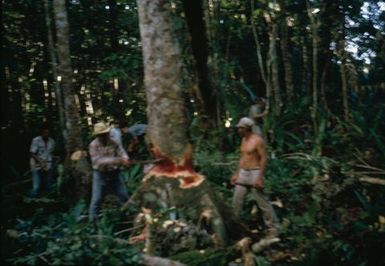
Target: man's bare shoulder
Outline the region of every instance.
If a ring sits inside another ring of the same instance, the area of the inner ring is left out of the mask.
[[[253,132],[252,137],[253,142],[254,142],[259,145],[262,144],[264,144],[264,139],[258,134],[254,133]]]

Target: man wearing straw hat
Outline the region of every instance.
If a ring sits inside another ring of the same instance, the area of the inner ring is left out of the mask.
[[[128,155],[120,145],[111,139],[109,134],[110,128],[103,122],[95,123],[93,134],[96,138],[89,144],[89,151],[91,159],[93,171],[92,194],[89,212],[89,217],[92,222],[97,218],[103,198],[109,191],[115,194],[122,203],[128,200],[128,193],[121,177],[119,167],[124,166],[129,167],[130,163]]]

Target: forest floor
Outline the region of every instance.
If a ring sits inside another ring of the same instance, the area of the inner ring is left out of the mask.
[[[375,137],[366,142],[373,144],[363,148],[350,143],[357,143],[356,135],[329,139],[323,146],[320,154],[313,144],[304,149],[305,141],[294,140],[296,149],[287,147],[287,143],[294,142],[282,140],[286,146],[269,150],[270,158],[267,172],[266,190],[279,218],[281,225],[279,237],[280,241],[255,254],[253,260],[256,265],[385,265],[385,194],[383,156],[376,149],[378,143]],[[15,182],[2,187],[2,228],[1,237],[3,265],[140,265],[144,243],[131,244],[129,239],[132,235],[133,221],[120,213],[116,199],[110,196],[105,203],[103,217],[97,226],[87,221],[87,205],[83,202],[74,202],[70,195],[73,181],[64,178],[60,188],[38,198],[29,198],[27,195],[30,188],[29,173],[25,173]],[[237,152],[227,152],[215,151],[218,144],[197,146],[195,157],[195,164],[198,171],[206,176],[221,199],[230,206],[232,191],[229,180],[236,167],[238,156]],[[179,240],[182,244],[175,250],[158,249],[159,254],[190,265],[243,265],[241,251],[233,248],[207,248],[203,240],[198,243],[183,245],[183,233],[175,234],[176,239],[165,239],[165,243]],[[264,229],[260,212],[251,198],[247,196],[242,218],[249,228],[255,232],[254,238],[263,233]],[[135,191],[143,176],[141,166],[137,165],[124,172],[124,179],[131,194]]]

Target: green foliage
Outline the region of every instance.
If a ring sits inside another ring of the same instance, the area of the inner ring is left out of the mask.
[[[279,23],[290,22],[289,39],[290,63],[294,71],[294,103],[291,107],[286,104],[286,86],[282,58],[278,58],[281,91],[284,102],[283,113],[277,117],[270,113],[265,119],[264,125],[270,159],[266,175],[266,189],[273,201],[282,203],[283,207],[276,207],[282,226],[282,241],[272,250],[290,253],[287,260],[273,263],[280,265],[385,265],[384,252],[384,211],[385,193],[381,186],[360,183],[357,176],[360,171],[372,177],[384,178],[380,171],[385,163],[385,125],[384,90],[378,87],[384,82],[383,23],[384,12],[376,9],[377,1],[351,1],[347,4],[340,1],[309,1],[320,9],[319,16],[320,22],[319,37],[320,73],[310,73],[309,62],[305,63],[305,48],[312,48],[306,5],[293,1],[277,1],[286,6],[279,11],[272,11],[268,1],[256,1],[253,8],[248,1],[210,1],[205,16],[209,43],[208,62],[215,88],[222,110],[219,129],[202,128],[200,122],[204,114],[193,115],[196,110],[193,104],[187,108],[191,118],[190,133],[194,148],[194,161],[197,171],[204,174],[226,201],[230,201],[232,193],[229,181],[237,166],[238,158],[239,138],[233,128],[222,128],[225,121],[231,121],[232,127],[239,117],[247,115],[253,96],[266,96],[266,87],[261,76],[256,54],[255,41],[250,28],[250,18],[253,17],[260,42],[263,61],[267,61],[271,24],[266,19],[266,13],[274,12]],[[30,188],[30,183],[24,182],[30,175],[28,168],[28,147],[41,122],[46,121],[53,126],[55,139],[59,139],[57,107],[52,93],[54,89],[51,64],[48,53],[43,1],[3,1],[3,29],[2,92],[4,115],[1,124],[4,154],[2,161],[8,170],[2,177],[2,205],[5,215],[2,219],[2,244],[8,263],[35,265],[49,264],[60,265],[134,265],[140,262],[140,251],[114,235],[119,227],[119,213],[115,210],[107,211],[97,227],[84,221],[81,214],[86,211],[84,203],[77,205],[68,213],[64,213],[70,199],[53,198],[53,193],[37,199],[28,199],[23,196]],[[87,144],[92,138],[89,122],[114,116],[124,117],[131,123],[146,121],[146,107],[143,86],[143,70],[136,1],[131,0],[103,1],[69,1],[67,6],[69,11],[71,56],[74,71],[75,89],[81,109],[83,138]],[[356,72],[350,79],[357,78],[359,85],[377,85],[378,89],[349,86],[350,121],[342,121],[340,64],[333,46],[343,38],[357,45],[357,57],[365,53],[372,58],[369,65],[349,54],[347,59]],[[189,251],[177,254],[173,258],[192,265],[224,265],[239,255],[230,249],[220,250]],[[173,21],[188,69],[184,73],[187,80],[191,75],[194,64],[181,3],[176,3]],[[323,71],[326,75],[324,87],[325,105],[318,110],[316,133],[309,110],[312,103],[310,85],[305,74],[318,75],[322,84]],[[141,165],[134,165],[123,174],[130,193],[137,189],[143,175]],[[270,255],[266,252],[256,256],[256,265],[270,265]],[[246,221],[256,221],[249,211],[252,202],[248,201],[244,216]],[[365,163],[380,170],[376,174],[356,166]],[[352,21],[355,26],[345,25],[345,36],[340,36],[342,21]],[[186,86],[186,102],[192,101],[190,86]],[[370,15],[364,16],[360,9],[365,2]],[[95,113],[90,114],[85,110],[89,100]],[[114,2],[118,5],[115,14],[109,5]],[[114,88],[114,79],[118,79],[119,91]],[[73,191],[68,176],[65,183]]]
[[[30,229],[29,232],[20,233],[17,238],[24,245],[29,247],[28,250],[24,250],[24,255],[9,260],[15,265],[40,265],[44,264],[57,265],[137,265],[141,260],[140,252],[137,247],[130,246],[126,240],[114,237],[114,232],[117,225],[117,210],[112,210],[104,216],[98,224],[89,223],[83,219],[81,214],[85,211],[85,204],[81,202],[77,205],[68,213],[59,213],[49,216],[45,224]],[[17,226],[19,228],[25,227],[25,221],[20,220]]]
[[[221,265],[226,265],[226,263],[234,259],[237,253],[234,249],[207,249],[200,251],[191,251],[185,252],[172,256],[171,259],[193,266],[200,266]]]

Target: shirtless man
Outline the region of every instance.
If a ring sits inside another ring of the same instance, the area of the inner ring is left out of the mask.
[[[254,199],[257,203],[262,212],[265,224],[268,230],[267,233],[268,236],[276,236],[279,223],[276,214],[263,190],[264,186],[264,175],[267,164],[267,158],[264,141],[259,135],[252,132],[252,128],[255,123],[249,118],[243,117],[236,126],[239,134],[242,138],[241,147],[241,156],[238,169],[234,176],[231,178],[231,182],[235,187],[232,204],[235,213],[238,217],[241,212],[244,198],[247,193],[251,192]]]

